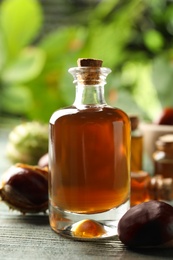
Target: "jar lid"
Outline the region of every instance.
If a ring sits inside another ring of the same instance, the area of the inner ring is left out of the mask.
[[[147,184],[150,180],[150,176],[148,172],[144,171],[140,170],[142,171],[131,172],[131,182],[134,184],[138,184],[142,183],[145,184],[143,183]]]
[[[172,143],[173,141],[173,134],[168,134],[166,135],[160,136],[158,140],[159,140],[166,143]]]
[[[157,148],[162,149],[173,149],[173,134],[169,134],[161,136],[160,136],[156,142],[156,144]]]

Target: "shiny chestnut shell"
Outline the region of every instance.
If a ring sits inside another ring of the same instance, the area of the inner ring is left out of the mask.
[[[32,166],[25,164],[21,164],[19,163],[12,166],[3,174],[0,185],[0,197],[10,208],[18,210],[24,213],[34,213],[43,211],[44,213],[48,207],[48,174],[47,170],[36,166]]]
[[[119,238],[126,246],[133,247],[158,246],[163,245],[170,242],[173,238],[173,207],[165,202],[159,201],[148,201],[135,206],[129,209],[123,216],[120,220],[118,224],[118,234]]]

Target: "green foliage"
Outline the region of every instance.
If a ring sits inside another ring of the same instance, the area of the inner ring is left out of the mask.
[[[1,106],[0,107],[1,113],[20,114],[26,115],[29,110],[29,104],[31,103],[32,95],[24,84],[37,76],[42,69],[45,62],[45,56],[43,52],[37,48],[33,47],[29,47],[29,45],[36,37],[42,25],[43,14],[39,3],[35,0],[12,0],[14,1],[6,0],[1,3],[0,10],[0,81],[0,102]],[[32,16],[32,22],[30,21]]]
[[[148,30],[144,35],[144,41],[146,45],[151,51],[156,52],[161,50],[164,44],[164,40],[161,34],[157,31],[152,29],[153,30]]]
[[[32,80],[40,74],[44,66],[45,62],[45,54],[41,49],[35,48],[31,47],[33,48],[29,48],[22,50],[14,61],[7,65],[5,70],[2,74],[2,79],[4,82],[17,83],[24,83]]]
[[[2,30],[4,36],[6,48],[7,50],[8,58],[14,58],[20,52],[21,48],[25,46],[30,42],[36,37],[38,32],[41,27],[42,21],[42,12],[40,6],[37,1],[33,0],[7,0],[2,2],[0,10],[0,26]]]
[[[115,9],[118,5],[120,1],[102,1],[98,7],[91,15],[88,31],[88,37],[86,47],[85,56],[89,53],[91,57],[100,57],[104,62],[107,66],[113,68],[121,64],[127,57],[127,53],[125,49],[126,45],[130,40],[132,32],[133,33],[132,29],[135,21],[139,18],[140,13],[143,6],[140,1],[136,0],[131,0],[133,1],[128,1],[117,9]],[[133,11],[138,8],[138,13]]]
[[[172,63],[173,57],[173,52],[172,50],[169,52],[163,53],[163,54],[154,59],[152,69],[152,77],[153,83],[157,91],[157,94],[160,101],[162,107],[172,107],[173,105],[173,86],[172,88],[173,82],[173,61]]]
[[[12,114],[13,111],[14,115],[17,114],[15,113],[21,114],[21,111],[23,114],[27,114],[30,109],[30,108],[32,105],[32,98],[30,92],[26,86],[11,84],[9,85],[5,85],[1,97],[1,104],[3,108],[7,113]]]
[[[120,107],[129,113],[139,113],[143,118],[152,120],[160,109],[164,106],[171,105],[172,95],[172,66],[171,62],[172,56],[172,45],[171,41],[173,32],[173,5],[168,1],[130,0],[103,0],[93,9],[89,11],[85,10],[80,15],[82,23],[71,26],[64,26],[46,35],[35,44],[32,44],[38,36],[41,29],[44,17],[42,8],[38,0],[4,0],[0,6],[0,113],[23,116],[28,119],[36,120],[47,122],[53,112],[58,108],[72,104],[75,93],[75,89],[72,83],[72,77],[68,73],[68,69],[76,65],[76,60],[80,57],[102,58],[104,66],[110,67],[112,71],[108,78],[108,83],[106,87],[106,99],[109,104]]]

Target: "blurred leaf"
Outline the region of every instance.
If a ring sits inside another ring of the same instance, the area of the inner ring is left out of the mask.
[[[12,82],[12,83],[16,82],[20,83],[23,82],[23,83],[28,81],[31,80],[39,75],[45,63],[45,53],[40,49],[32,47],[33,48],[27,48],[23,50],[14,62],[7,67],[2,75],[2,80],[6,82]]]
[[[116,27],[112,24],[108,25],[101,24],[100,26],[97,26],[97,30],[93,31],[89,34],[90,40],[89,38],[90,42],[86,47],[86,53],[89,53],[89,56],[102,59],[106,65],[107,66],[112,68],[114,64],[114,66],[115,66],[124,60],[125,54],[125,52],[122,52],[123,46],[124,48],[125,38],[128,37],[127,32],[128,31],[125,31],[121,33],[121,37],[118,37],[119,33],[120,33],[120,29]]]
[[[100,1],[100,2],[96,8],[92,14],[91,12],[91,18],[89,19],[94,20],[95,18],[98,19],[103,19],[110,14],[115,7],[119,2],[119,0],[113,0],[115,1],[109,0],[104,0]]]
[[[137,114],[141,117],[144,117],[144,115],[146,116],[144,111],[136,102],[132,95],[127,91],[126,91],[123,89],[122,91],[118,92],[115,94],[116,98],[114,101],[114,102],[108,99],[109,104],[110,104],[115,107],[117,107],[121,109],[127,113],[128,114]]]
[[[156,89],[155,89],[151,80],[151,71],[152,69],[151,64],[149,61],[148,63],[136,62],[133,67],[132,67],[128,69],[136,70],[136,79],[135,86],[133,89],[133,97],[136,102],[141,109],[143,109],[148,117],[149,118],[146,118],[151,120],[155,118],[157,114],[161,107],[158,97]]]
[[[158,95],[160,101],[162,105],[162,107],[173,106],[173,52],[171,51],[172,52],[167,52],[166,54],[158,56],[153,60],[152,73],[152,77],[153,83]]]
[[[4,0],[0,7],[0,26],[5,35],[6,42],[9,54],[11,58],[15,57],[22,47],[23,47],[30,43],[37,35],[42,24],[42,11],[40,5],[37,0]]]
[[[72,105],[75,99],[75,92],[76,90],[74,82],[73,84],[73,79],[72,75],[67,72],[69,71],[64,71],[64,74],[63,72],[61,80],[59,84],[59,88],[66,104],[68,105]]]
[[[48,122],[50,118],[52,113],[59,108],[64,104],[64,100],[58,87],[55,83],[56,83],[55,81],[52,85],[49,81],[49,85],[46,78],[44,74],[42,76],[28,84],[29,89],[31,90],[33,103],[29,110],[28,111],[27,116],[31,119],[37,120],[41,120],[43,122]]]
[[[108,92],[106,89],[106,94],[108,98],[108,103],[114,106],[117,106],[129,113],[139,114],[140,117],[145,119],[150,120],[156,116],[157,112],[161,108],[157,93],[151,81],[151,67],[149,62],[145,64],[141,62],[130,61],[125,63],[121,71],[113,74],[112,77],[110,73],[111,82],[110,80],[111,89],[108,85]]]
[[[166,23],[166,28],[171,35],[173,35],[173,5],[170,5],[166,10],[164,15],[164,19]]]
[[[7,52],[5,44],[4,35],[3,36],[2,31],[0,31],[0,73],[1,71],[4,67],[6,62],[7,56],[8,55]]]
[[[63,28],[62,28],[51,33],[40,42],[39,47],[43,49],[46,52],[49,63],[51,59],[52,60],[56,60],[60,65],[66,59],[67,53],[72,54],[70,53],[76,52],[81,49],[84,43],[84,39],[86,34],[86,28],[84,31],[83,27],[79,28],[75,27],[69,27],[71,26]]]
[[[148,48],[152,51],[158,51],[162,48],[164,44],[164,40],[160,32],[159,32],[155,30],[148,30],[144,35],[144,41]]]
[[[17,85],[9,85],[5,87],[3,93],[0,95],[3,95],[3,97],[2,101],[3,109],[5,109],[5,111],[9,112],[13,111],[13,114],[21,114],[21,112],[24,116],[30,108],[32,103],[31,94],[29,90],[25,86]]]

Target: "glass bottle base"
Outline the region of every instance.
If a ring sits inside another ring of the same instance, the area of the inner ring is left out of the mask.
[[[126,212],[130,206],[130,201],[128,200],[123,204],[118,207],[105,212],[94,214],[78,214],[60,210],[59,208],[50,205],[49,210],[49,215],[50,225],[53,230],[59,234],[73,239],[82,240],[89,240],[102,239],[112,237],[117,235],[117,226],[120,219]]]

